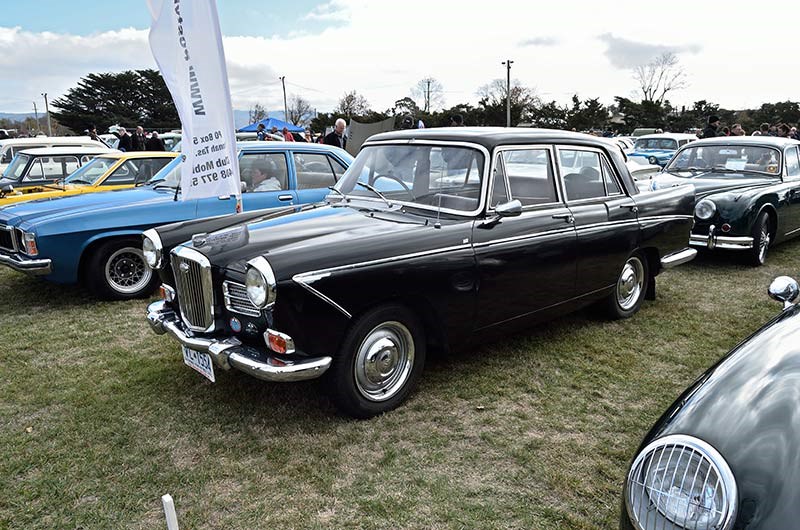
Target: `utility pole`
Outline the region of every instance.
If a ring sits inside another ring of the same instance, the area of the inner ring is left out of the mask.
[[[500,64],[506,65],[507,71],[507,82],[506,113],[507,121],[506,126],[509,127],[511,126],[511,106],[510,99],[511,101],[510,82],[510,71],[511,65],[514,61],[510,60],[506,60]]]
[[[37,130],[39,126],[39,122],[37,106],[35,101],[33,101],[34,112],[35,116],[35,121],[36,125],[35,126]]]
[[[48,136],[52,138],[52,133],[51,122],[50,118],[48,102],[47,97],[47,93],[42,93],[43,98],[44,97],[46,113],[48,130]]]
[[[282,84],[283,91],[284,109],[284,121],[289,121],[287,102],[286,98],[285,81],[285,76],[280,76],[279,79],[281,80]]]
[[[431,78],[429,78],[425,81],[427,81],[427,87],[425,103],[425,112],[428,113],[430,112],[430,92]]]

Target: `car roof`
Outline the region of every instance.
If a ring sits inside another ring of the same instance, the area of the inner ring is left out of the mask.
[[[44,143],[57,144],[74,144],[97,145],[102,145],[101,143],[86,136],[54,137],[50,137],[38,136],[40,137],[26,138],[10,138],[0,140],[0,146],[11,145],[19,145],[34,144],[36,145]]]
[[[73,147],[41,147],[21,150],[20,152],[25,154],[37,156],[47,156],[68,155],[73,154],[77,155],[111,153],[116,153],[120,151],[106,147],[94,146],[82,146],[78,145]]]
[[[323,152],[346,152],[337,147],[328,145],[304,142],[267,141],[241,141],[236,144],[238,149],[244,151],[280,150],[309,150]]]
[[[790,145],[800,145],[800,141],[789,138],[766,136],[723,136],[719,137],[701,139],[691,144],[694,147],[709,144],[721,145],[719,144],[732,145],[755,146],[761,145],[763,146],[782,147]]]
[[[693,139],[697,140],[697,135],[688,133],[658,133],[654,134],[649,134],[640,136],[636,138],[636,140],[645,139]]]
[[[98,158],[130,159],[147,158],[174,158],[181,155],[177,152],[167,151],[143,151],[121,152],[110,151],[99,154]]]
[[[489,150],[501,145],[516,144],[555,143],[580,144],[606,149],[610,146],[608,139],[604,139],[587,134],[553,129],[488,127],[444,127],[440,128],[401,130],[377,134],[369,138],[365,145],[375,142],[396,140],[401,141],[418,140],[464,142],[479,144]]]

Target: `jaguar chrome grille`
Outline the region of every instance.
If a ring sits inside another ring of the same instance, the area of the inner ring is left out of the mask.
[[[214,330],[214,297],[210,262],[203,254],[193,249],[185,247],[178,247],[172,251],[171,262],[176,285],[176,291],[181,314],[185,324],[193,331],[208,332]]]
[[[261,312],[250,300],[247,294],[245,285],[230,281],[226,281],[222,283],[225,307],[229,311],[236,313],[257,317],[261,316]]]
[[[14,230],[12,227],[4,226],[0,226],[0,248],[9,252],[16,252],[17,248],[15,239],[14,234]]]

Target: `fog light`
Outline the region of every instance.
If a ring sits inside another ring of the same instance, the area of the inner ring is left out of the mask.
[[[162,299],[168,302],[171,302],[175,300],[175,290],[171,287],[163,283],[159,288],[159,293]]]
[[[726,223],[721,226],[721,230],[724,232],[730,232],[731,228],[732,227],[728,224]]]
[[[291,354],[295,353],[295,347],[293,339],[289,336],[283,333],[270,329],[268,329],[264,334],[265,341],[270,349],[276,353],[285,354]]]

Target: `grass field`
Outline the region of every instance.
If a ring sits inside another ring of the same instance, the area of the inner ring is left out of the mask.
[[[160,499],[167,492],[175,498],[181,529],[430,528],[611,528],[617,526],[622,482],[628,463],[643,434],[678,393],[720,356],[781,309],[765,295],[773,276],[799,273],[800,242],[774,248],[765,267],[754,269],[737,263],[730,255],[703,257],[658,277],[658,298],[632,319],[607,323],[586,310],[481,349],[429,359],[420,387],[404,407],[371,421],[353,421],[337,415],[316,382],[272,386],[236,373],[220,373],[214,385],[184,366],[175,341],[151,333],[144,319],[146,302],[97,303],[77,288],[62,288],[3,269],[0,273],[0,489],[0,529],[166,529]]]

